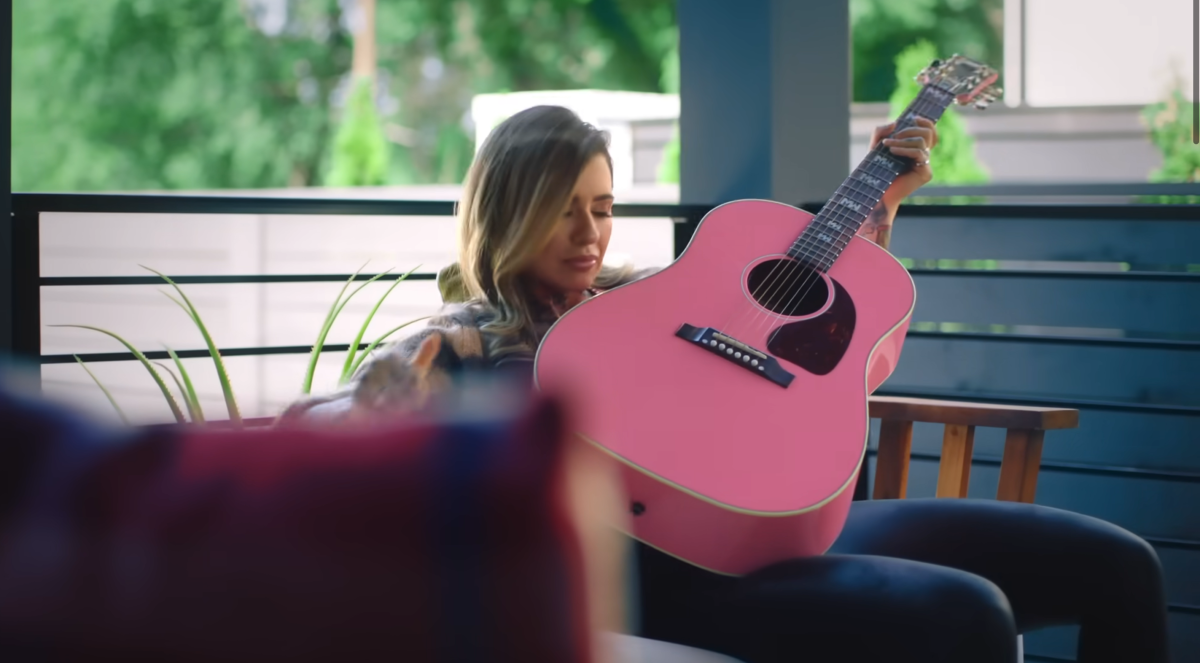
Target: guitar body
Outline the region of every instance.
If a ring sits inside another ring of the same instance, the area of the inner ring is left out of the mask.
[[[914,284],[906,269],[884,249],[854,236],[827,273],[802,269],[782,252],[815,218],[800,209],[768,201],[738,201],[716,208],[704,218],[682,257],[661,272],[596,296],[566,313],[547,334],[536,357],[535,376],[540,389],[562,390],[576,397],[576,431],[597,450],[619,459],[633,512],[630,535],[660,550],[716,572],[740,575],[784,559],[823,554],[840,534],[865,456],[868,434],[868,395],[893,373],[916,299]]]

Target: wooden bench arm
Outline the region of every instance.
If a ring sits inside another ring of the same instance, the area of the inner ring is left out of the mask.
[[[1077,428],[1080,414],[1076,409],[1006,405],[983,403],[882,396],[870,396],[869,401],[869,417],[884,420],[923,422],[985,427],[1051,430]]]
[[[903,499],[906,494],[913,422],[939,423],[944,425],[943,445],[936,497],[967,497],[975,428],[981,426],[1007,429],[997,499],[1033,503],[1045,431],[1078,427],[1078,409],[1020,406],[896,397],[872,396],[869,400],[869,417],[881,419],[881,424],[873,499]]]

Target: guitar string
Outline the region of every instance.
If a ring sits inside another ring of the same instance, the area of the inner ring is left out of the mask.
[[[793,241],[784,258],[778,259],[768,275],[752,292],[752,297],[757,305],[751,305],[750,309],[754,314],[747,327],[752,333],[756,333],[763,325],[764,320],[769,323],[774,312],[764,305],[771,303],[773,299],[782,297],[800,275],[806,275],[806,282],[799,287],[811,289],[820,279],[822,262],[831,265],[849,241],[844,235],[849,224],[839,223],[838,239],[847,241],[840,247],[837,242],[820,244],[808,234],[818,219],[827,222],[837,220],[845,221],[851,218],[847,215],[838,219],[837,215],[845,213],[836,206],[835,200],[843,195],[846,183],[839,186],[830,201],[813,219],[797,239]],[[870,159],[875,156],[877,148],[862,162],[868,165]],[[863,166],[859,166],[847,181],[853,178]],[[764,289],[768,291],[767,296],[760,297]],[[791,302],[781,310],[789,310]]]
[[[770,291],[770,295],[760,300],[760,308],[756,309],[755,319],[751,321],[750,328],[756,334],[762,326],[761,317],[769,321],[771,312],[765,304],[770,304],[790,292],[792,296],[784,307],[775,310],[789,311],[796,302],[796,293],[803,289],[802,299],[821,279],[822,268],[828,269],[853,238],[854,231],[847,238],[847,232],[854,224],[853,217],[841,207],[848,207],[847,202],[859,208],[864,204],[853,194],[870,195],[853,185],[864,185],[858,178],[869,173],[872,158],[876,156],[874,149],[871,154],[837,190],[827,205],[812,220],[801,235],[792,244],[786,256],[795,260],[781,259],[774,267],[787,263],[781,288],[778,277],[764,279],[763,285]],[[822,228],[815,223],[837,228],[836,236],[819,243],[820,235],[813,238],[812,234]],[[803,274],[807,280],[797,289],[793,288],[795,282]],[[762,287],[755,289],[755,295],[762,291]]]
[[[853,184],[864,184],[855,177],[864,166],[868,169],[867,175],[875,177],[875,174],[869,172],[870,166],[874,165],[880,168],[884,167],[876,157],[880,157],[888,163],[901,168],[899,172],[888,170],[893,178],[898,177],[904,170],[905,164],[912,165],[912,159],[898,156],[891,153],[889,148],[885,148],[881,144],[871,151],[879,153],[869,155],[863,163],[839,189],[826,207],[829,208],[835,205],[841,205],[841,200],[834,201],[840,196],[844,200],[848,199],[857,205],[864,204],[841,190],[848,187],[849,193],[859,193],[870,197],[868,193],[854,188]],[[917,116],[925,117],[936,121],[945,110],[944,100],[927,99],[925,94],[920,94],[905,113],[901,115],[897,123],[910,122],[905,128],[914,125]],[[802,302],[821,279],[819,273],[814,271],[816,277],[810,285],[807,281],[793,292],[798,292],[803,288],[803,292],[799,294],[799,302]],[[846,241],[844,245],[839,246],[825,272],[832,268],[833,264],[857,234],[858,229],[856,229]],[[794,303],[798,303],[796,294],[794,293],[787,306],[782,309],[785,311],[790,310]],[[871,208],[873,210],[879,199],[876,199]],[[853,218],[848,215],[841,220],[846,220]],[[839,238],[844,238],[844,233],[839,233]],[[866,185],[873,189],[878,190],[878,187]],[[836,213],[845,213],[838,209]],[[897,132],[904,129],[898,127]],[[880,199],[884,192],[880,192]],[[861,219],[858,227],[861,228]],[[896,161],[902,162],[897,165]],[[866,219],[865,215],[862,220]]]
[[[764,301],[769,304],[779,294],[780,277],[786,285],[785,291],[793,291],[789,304],[781,310],[790,310],[799,292],[800,302],[821,279],[822,262],[828,263],[824,269],[829,269],[857,233],[857,228],[847,239],[845,231],[850,226],[844,223],[834,224],[839,227],[837,241],[820,244],[807,233],[812,227],[811,223],[792,245],[786,255],[796,260],[778,259],[768,275],[751,293],[753,299],[760,300],[758,296],[765,287],[771,293]],[[831,206],[848,200],[855,205],[863,204],[853,194],[857,193],[871,198],[868,193],[853,186],[865,184],[855,176],[863,175],[874,180],[883,177],[882,173],[872,172],[871,167],[881,168],[880,161],[896,166],[895,157],[886,149],[874,150],[838,189],[829,205],[818,214],[827,223],[852,220],[842,209]],[[933,110],[939,103],[928,98],[931,86],[926,86],[897,121],[901,124],[914,119],[916,111]],[[760,327],[759,316],[769,320],[773,312],[760,304],[756,306],[752,304],[749,308],[755,315],[749,327],[756,333]],[[807,274],[806,282],[794,291],[791,287],[800,274]],[[888,168],[889,175],[894,179],[899,173]],[[860,228],[865,216],[857,222]],[[722,329],[732,330],[728,323]],[[902,130],[908,126],[902,126],[895,131]],[[781,275],[780,268],[785,264],[784,268]],[[877,190],[875,186],[865,185]],[[935,116],[941,113],[931,113]],[[841,200],[834,202],[840,196]]]
[[[887,168],[892,181],[903,171],[904,163],[897,164],[895,160],[912,161],[890,153],[890,149],[879,143],[838,189],[828,203],[809,224],[793,244],[787,255],[796,261],[779,260],[763,283],[772,292],[764,299],[754,298],[760,302],[749,328],[756,334],[763,325],[760,316],[769,325],[772,311],[764,305],[791,292],[792,296],[781,311],[790,311],[794,305],[802,302],[817,284],[823,281],[822,273],[828,271],[859,230],[855,228],[847,238],[846,231],[856,224],[859,228],[881,198],[883,191],[874,199],[866,213],[857,221],[841,207],[848,207],[847,202],[859,209],[865,204],[853,194],[859,194],[871,200],[871,194],[854,186],[875,189],[879,188],[866,184],[857,178],[863,174],[876,180],[884,175],[870,171],[871,167],[883,168],[881,161],[901,168],[900,172]],[[897,121],[898,127],[892,135],[915,124],[915,117],[928,107],[935,107],[938,103],[928,98],[928,86],[914,100]],[[818,221],[838,228],[837,236],[820,243],[809,235]],[[780,264],[787,262],[789,268],[783,270],[783,287],[779,288],[779,277],[772,278]],[[803,258],[815,259],[818,264],[805,266]],[[793,288],[800,275],[805,275],[805,282]],[[762,290],[756,287],[755,294]]]
[[[911,165],[911,160],[891,153],[889,149],[879,144],[835,193],[826,208],[830,211],[829,218],[823,219],[826,225],[838,227],[837,238],[831,243],[835,250],[823,271],[827,272],[853,240],[865,220],[874,210],[889,185],[879,177],[895,179],[904,170],[906,161]],[[811,283],[807,281],[795,289],[790,283],[783,289],[789,291],[793,294],[782,310],[789,311],[796,305],[801,304],[815,286],[823,280],[820,274],[813,273]],[[908,122],[915,124],[915,118],[925,104],[913,102],[910,112],[903,114],[898,122],[901,126]],[[878,181],[884,188],[861,181],[865,177]],[[842,207],[853,210],[862,216],[856,219]],[[806,231],[819,219],[820,215],[810,223]],[[873,168],[886,170],[887,176],[879,172]],[[911,124],[896,129],[900,132]],[[847,237],[847,230],[851,231]]]
[[[760,302],[764,300],[768,303],[786,289],[780,285],[793,283],[798,274],[809,272],[804,267],[807,263],[814,275],[819,278],[820,263],[827,262],[831,265],[849,241],[845,236],[846,224],[839,224],[838,237],[847,243],[834,249],[834,244],[821,244],[807,234],[813,223],[824,214],[826,221],[832,220],[827,217],[844,212],[840,209],[833,208],[832,203],[847,185],[843,182],[838,188],[829,204],[818,213],[797,239],[792,242],[784,258],[777,259],[767,276],[751,292],[752,299],[756,300],[743,313],[739,322],[739,329],[743,320],[752,313],[754,317],[746,326],[751,330],[757,331],[761,327],[760,317],[769,320],[773,312]],[[864,161],[864,165],[877,152],[875,148]],[[852,179],[863,166],[859,166],[851,176]],[[766,297],[760,297],[765,289],[769,292]],[[794,252],[800,252],[802,256],[793,256]],[[851,218],[847,215],[840,220],[847,220]],[[725,329],[731,329],[727,322]],[[874,180],[883,175],[875,175]],[[808,285],[807,280],[801,287]]]
[[[790,270],[794,271],[793,267],[796,263],[788,259],[804,237],[804,233],[792,242],[788,250],[783,253],[783,257],[775,259],[775,263],[768,274],[751,293],[752,303],[743,309],[737,326],[741,328],[747,317],[752,317],[746,325],[747,329],[754,330],[759,327],[759,318],[770,316],[771,312],[763,302],[769,303],[771,298],[779,292],[780,279],[787,281],[786,273]],[[820,261],[819,251],[826,250],[814,243],[809,246],[802,247],[805,252],[812,252],[811,256],[805,256]],[[768,291],[765,297],[761,297],[764,290]]]
[[[788,272],[806,272],[803,268],[797,270],[791,266],[801,264],[799,260],[793,262],[786,259],[794,257],[790,254],[798,249],[802,249],[810,255],[804,257],[814,259],[818,262],[831,258],[830,266],[845,245],[841,247],[835,252],[830,249],[828,244],[824,245],[819,244],[813,239],[806,237],[805,233],[812,227],[811,223],[797,239],[792,242],[784,258],[777,259],[767,276],[751,292],[751,299],[756,300],[743,310],[738,323],[739,328],[746,316],[753,314],[754,317],[747,326],[754,331],[760,327],[759,316],[768,317],[773,313],[759,302],[764,289],[770,291],[766,299],[767,303],[780,292],[780,279],[784,279],[783,283],[790,283],[794,277],[787,277]],[[907,109],[910,110],[922,102],[928,88],[921,91]],[[721,328],[732,332],[732,322],[739,316],[736,310]],[[828,204],[814,217],[814,221],[829,208]],[[835,198],[845,185],[843,182],[835,193]],[[844,239],[844,229],[839,231],[839,237]],[[814,265],[814,271],[819,270],[819,265]],[[902,119],[912,113],[904,113]],[[868,157],[874,157],[875,150]],[[867,158],[862,163],[867,164]],[[851,176],[858,172],[858,168]],[[897,174],[892,173],[892,178]]]
[[[791,270],[784,282],[767,301],[788,297],[788,302],[776,301],[776,310],[783,312],[777,315],[788,315],[795,305],[802,303],[813,288],[823,281],[822,273],[829,268],[852,238],[846,238],[846,231],[850,229],[852,218],[848,213],[841,209],[841,200],[848,200],[860,204],[845,195],[839,186],[839,191],[830,202],[830,208],[811,220],[806,232],[818,222],[826,226],[836,225],[839,229],[836,238],[830,237],[831,241],[824,244],[816,244],[814,240],[807,240],[808,246],[798,245],[808,257],[816,258],[816,264],[804,266],[807,261],[798,259],[791,264],[798,266]],[[751,330],[756,334],[771,323],[770,316],[763,315],[762,320],[755,319]],[[797,288],[796,284],[802,275],[805,280]]]
[[[893,154],[888,147],[879,144],[839,189],[831,199],[826,208],[832,210],[829,221],[838,221],[839,231],[837,241],[832,243],[836,250],[822,271],[826,274],[860,230],[862,223],[872,213],[886,189],[880,192],[879,187],[863,183],[859,178],[863,175],[876,179],[880,177],[894,179],[913,163],[911,159]],[[813,275],[798,287],[794,288],[789,283],[784,290],[793,293],[783,310],[788,311],[805,300],[817,284],[824,281],[820,272],[814,270]],[[930,111],[921,95],[897,121],[898,127],[897,132],[915,124],[915,117],[926,115],[920,111]],[[839,207],[848,207],[846,200],[855,207],[855,211],[862,215],[861,207],[867,203],[859,199],[853,194],[859,194],[872,201],[867,211],[857,220]],[[878,198],[854,185],[878,191]],[[850,221],[856,226],[847,238],[845,231],[851,227],[844,221]],[[872,170],[872,168],[887,169],[887,176]],[[760,330],[756,326],[755,333]]]
[[[793,287],[796,277],[781,289],[784,294],[791,292],[790,300],[780,309],[784,311],[791,311],[794,306],[801,305],[816,286],[824,281],[822,272],[827,274],[833,263],[850,244],[858,231],[850,229],[854,221],[854,217],[840,209],[835,209],[826,220],[827,223],[834,223],[842,229],[838,231],[838,240],[835,245],[837,250],[823,270],[817,269],[812,270],[812,274],[806,278],[805,282],[797,287]],[[848,193],[858,193],[870,197],[868,193],[850,187],[847,193],[838,193],[840,199],[834,204],[841,205],[843,200],[848,200],[861,207],[866,203],[857,200]],[[870,205],[867,215],[874,208]],[[760,331],[756,324],[755,332]],[[845,232],[851,230],[849,237]],[[815,218],[810,224],[815,222],[819,219]]]
[[[829,263],[827,268],[832,266],[832,264],[853,238],[853,234],[857,234],[857,230],[847,239],[845,231],[847,225],[839,225],[838,240],[831,243],[818,244],[816,239],[810,237],[809,232],[812,227],[810,222],[809,228],[805,228],[805,232],[793,243],[790,251],[788,251],[788,256],[798,258],[796,264],[789,261],[780,261],[799,265],[800,268],[785,269],[787,289],[791,289],[792,284],[798,275],[808,272],[803,267],[803,258],[815,258],[818,264],[810,266],[817,269],[821,268],[821,261]],[[863,185],[862,181],[856,179],[856,175],[865,175],[873,180],[885,176],[881,173],[871,173],[872,161],[878,161],[882,155],[876,150],[872,150],[872,154],[863,161],[863,165],[856,169],[846,183],[853,183],[849,186],[843,183],[828,204],[817,216],[827,215],[822,220],[827,222],[835,220],[828,217],[839,215],[835,213],[842,213],[841,209],[832,208],[832,204],[841,204],[847,200],[854,204],[863,204],[851,193],[866,193],[853,186],[853,184]],[[929,104],[927,89],[922,91],[908,108],[908,112],[900,116],[900,124],[907,119],[911,121],[914,109],[922,109]],[[766,286],[772,292],[766,299],[767,303],[778,295],[779,289],[779,276],[775,274],[777,270],[773,269],[771,274],[763,281],[762,286]],[[896,166],[895,162],[891,159],[892,155],[884,157],[890,165]],[[897,173],[888,168],[889,177],[895,178]],[[806,286],[815,287],[817,281],[813,281],[810,286],[808,282],[803,283],[802,288]],[[843,221],[851,219],[851,215],[843,215],[839,220]],[[764,316],[769,316],[769,311],[756,310]],[[757,319],[752,322],[752,326],[756,331],[758,326]],[[791,256],[796,251],[802,252],[802,256]],[[755,295],[760,294],[762,288],[755,288]],[[833,201],[841,195],[842,201],[835,202]],[[821,277],[816,274],[811,274],[810,277]],[[862,220],[858,220],[858,226],[862,225]],[[902,126],[897,132],[908,127]],[[791,303],[784,309],[790,309]],[[779,262],[774,266],[779,268]],[[877,197],[875,203],[879,202]],[[884,154],[888,150],[884,149]],[[874,202],[871,207],[874,208]]]

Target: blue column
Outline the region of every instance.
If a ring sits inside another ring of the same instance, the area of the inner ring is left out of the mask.
[[[712,204],[747,198],[769,199],[787,203],[820,202],[828,198],[849,173],[850,107],[851,98],[849,0],[678,0],[681,68],[681,203]]]

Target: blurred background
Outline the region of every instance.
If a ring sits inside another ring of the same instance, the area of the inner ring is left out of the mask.
[[[678,202],[679,50],[674,0],[13,0],[13,192],[117,192],[453,201],[477,146],[492,127],[521,108],[541,103],[565,104],[612,133],[618,202]],[[939,125],[946,143],[935,156],[936,185],[1177,182],[1196,180],[1200,159],[1191,145],[1191,6],[1169,0],[852,0],[853,99],[851,107],[851,164],[862,158],[872,127],[884,123],[918,92],[910,78],[934,57],[962,53],[1003,69],[1005,101],[982,113],[951,114]],[[454,221],[447,217],[385,217],[45,214],[42,223],[42,275],[145,275],[142,264],[172,275],[339,273],[440,269],[454,258]],[[43,353],[116,352],[124,348],[101,333],[49,326],[86,323],[115,331],[143,350],[204,348],[194,324],[153,285],[42,289]],[[219,348],[312,344],[341,284],[186,285]],[[245,416],[269,416],[297,395],[307,360],[303,355],[228,358],[232,382]],[[90,366],[128,414],[141,422],[171,419],[159,391],[136,362],[104,362]],[[612,258],[644,265],[666,264],[672,257],[671,219],[623,219],[613,239]],[[434,283],[423,281],[398,286],[371,324],[367,338],[435,310],[440,302]],[[113,408],[76,363],[43,366],[46,392],[113,417]],[[372,284],[347,306],[326,342],[349,343],[387,283]],[[203,403],[217,411],[222,395],[208,359],[187,359]],[[343,358],[329,354],[319,368],[313,391],[333,389]]]

